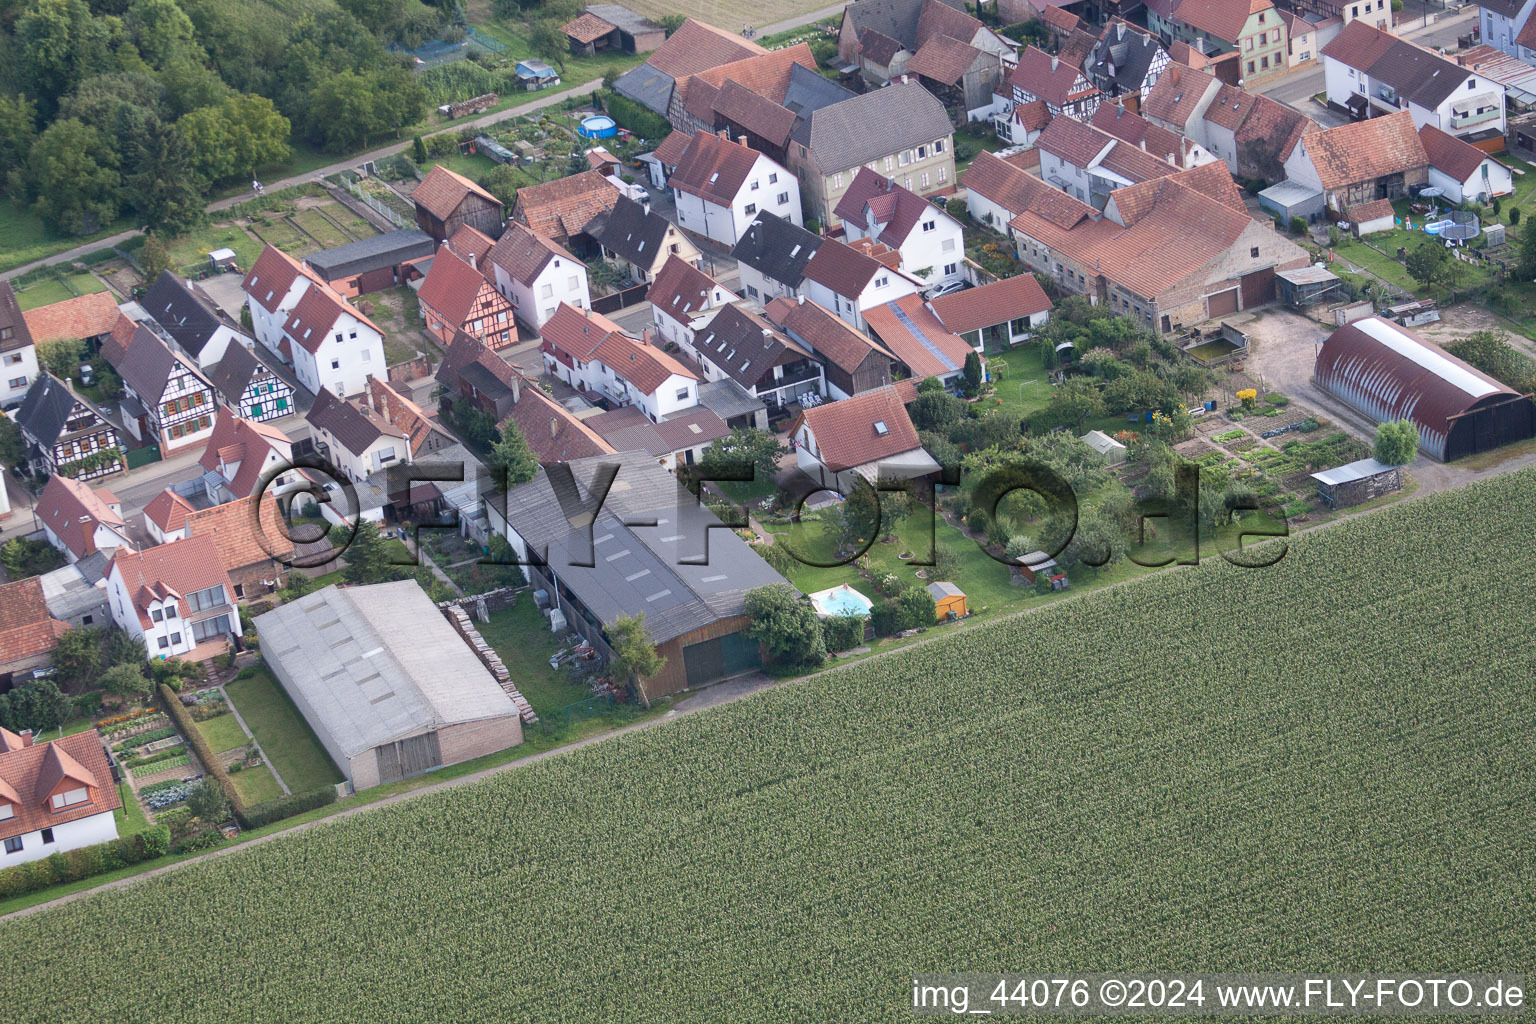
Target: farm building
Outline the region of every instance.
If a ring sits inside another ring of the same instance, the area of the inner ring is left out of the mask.
[[[449,239],[464,223],[494,238],[502,231],[502,205],[499,199],[477,184],[441,165],[435,165],[411,194],[418,228],[438,242]]]
[[[1401,488],[1400,468],[1380,462],[1372,457],[1310,475],[1317,482],[1319,495],[1331,508],[1344,508],[1356,505],[1396,491]]]
[[[1277,286],[1282,303],[1293,308],[1306,308],[1348,293],[1342,289],[1342,280],[1324,266],[1311,265],[1304,267],[1276,272]]]
[[[359,790],[499,751],[523,741],[518,708],[480,659],[413,579],[361,587],[328,587],[256,617],[255,624],[266,661],[352,787]]]
[[[1314,380],[1325,390],[1378,422],[1407,418],[1417,425],[1422,451],[1445,462],[1536,436],[1536,409],[1531,400],[1388,320],[1372,315],[1336,329],[1321,346],[1314,368]]]
[[[420,230],[400,229],[305,256],[305,262],[322,279],[346,299],[407,284],[416,273],[406,265],[416,260],[432,256],[437,248],[434,239]]]
[[[967,614],[967,598],[963,591],[953,582],[934,582],[927,585],[926,590],[934,600],[936,613],[940,620],[963,617]]]

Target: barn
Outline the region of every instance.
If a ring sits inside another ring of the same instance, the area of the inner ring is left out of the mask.
[[[1317,384],[1358,411],[1378,421],[1409,419],[1417,425],[1423,452],[1447,462],[1536,436],[1536,409],[1531,400],[1403,328],[1374,315],[1337,328],[1320,347],[1313,373]]]
[[[264,658],[353,789],[360,790],[499,751],[523,741],[518,708],[486,667],[413,579],[375,585],[343,588],[332,585],[254,618]]]

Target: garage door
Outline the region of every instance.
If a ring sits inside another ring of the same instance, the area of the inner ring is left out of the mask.
[[[691,687],[738,675],[761,667],[761,655],[759,645],[738,632],[685,647],[683,652],[687,684]]]
[[[1240,280],[1243,309],[1249,309],[1272,302],[1275,298],[1275,270],[1271,267],[1245,275]]]
[[[390,782],[426,771],[440,765],[440,750],[436,731],[375,747],[380,782]]]
[[[1234,289],[1216,294],[1207,297],[1208,316],[1213,318],[1231,314],[1236,312],[1238,308],[1238,289]]]

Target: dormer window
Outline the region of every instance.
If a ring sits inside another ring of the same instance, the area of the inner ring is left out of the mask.
[[[886,287],[889,283],[889,276],[881,276],[875,280],[875,286],[877,289]]]
[[[89,798],[88,788],[80,787],[53,796],[51,800],[52,809],[59,810],[86,802]]]

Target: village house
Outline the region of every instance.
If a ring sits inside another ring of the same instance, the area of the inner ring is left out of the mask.
[[[412,460],[407,434],[368,407],[347,401],[322,388],[306,418],[312,429],[321,454],[354,483],[362,482],[375,473],[392,465],[409,464]]]
[[[954,384],[963,373],[966,360],[973,350],[964,340],[941,323],[931,307],[918,295],[909,295],[866,311],[869,334],[895,357],[896,368],[908,379],[937,378],[941,383]]]
[[[0,281],[0,407],[10,409],[26,395],[39,370],[35,344],[9,281]]]
[[[29,730],[18,734],[0,727],[0,843],[5,851],[0,857],[0,867],[9,867],[117,839],[116,813],[122,803],[100,734],[94,729],[38,744]]]
[[[613,86],[616,92],[668,118],[676,105],[681,103],[678,85],[690,77],[717,67],[769,52],[737,34],[688,18],[653,51],[642,64],[619,76]]]
[[[75,297],[26,310],[21,314],[25,325],[22,337],[29,337],[33,345],[45,345],[52,342],[82,340],[92,344],[100,342],[111,333],[121,314],[112,292],[102,291]],[[5,341],[0,341],[0,351],[20,353],[21,349],[5,349]],[[5,383],[8,388],[13,378],[6,372]],[[5,367],[20,365],[3,359]]]
[[[749,227],[732,251],[732,258],[736,260],[743,290],[747,298],[763,304],[778,296],[796,297],[804,285],[804,269],[824,241],[820,236],[771,213],[762,212]]]
[[[1170,61],[1169,55],[1157,37],[1127,22],[1116,19],[1107,26],[1084,63],[1084,70],[1090,83],[1099,90],[1105,100],[1113,100],[1138,112],[1142,103]]]
[[[873,170],[861,168],[834,211],[843,223],[846,240],[850,242],[866,238],[895,249],[901,254],[901,270],[923,281],[925,288],[934,288],[964,280],[966,276],[964,265],[965,251],[963,228],[948,212]]]
[[[1033,201],[1043,183],[1040,178],[1027,172],[1014,163],[982,150],[975,158],[962,177],[962,184],[965,188],[968,213],[974,220],[1006,235],[1007,224]]]
[[[1183,135],[1223,161],[1234,176],[1275,183],[1284,177],[1284,161],[1302,136],[1322,129],[1305,115],[1268,97],[1243,91],[1204,74],[1171,66],[1150,93],[1142,113],[1155,126]]]
[[[795,300],[780,297],[769,302],[763,317],[811,353],[822,365],[826,396],[834,401],[891,384],[894,359],[880,344],[849,326],[844,320],[817,304],[802,298]]]
[[[293,545],[276,498],[272,494],[254,495],[203,509],[194,508],[168,487],[145,508],[146,525],[160,544],[180,543],[190,538],[206,537],[213,541],[222,565],[229,577],[235,601],[243,601],[273,593],[284,585],[293,553]]]
[[[1331,220],[1341,218],[1346,210],[1381,199],[1397,199],[1408,195],[1413,187],[1427,184],[1429,159],[1409,111],[1400,112],[1312,133],[1299,140],[1284,164],[1288,179],[1322,195]]]
[[[1036,101],[1043,102],[1052,118],[1063,115],[1085,121],[1090,119],[1102,99],[1101,91],[1091,83],[1079,64],[1062,55],[1052,55],[1032,45],[1024,50],[1009,79],[1013,104],[1018,105]]]
[[[977,352],[1004,350],[1030,339],[1048,319],[1053,304],[1032,273],[1023,273],[967,290],[933,298],[928,304],[946,330],[959,336]]]
[[[1090,123],[1096,129],[1164,160],[1177,169],[1189,169],[1220,158],[1194,140],[1180,135],[1160,126],[1119,104],[1104,103],[1099,107]]]
[[[440,247],[418,292],[421,316],[428,332],[446,345],[460,331],[470,334],[494,349],[509,347],[517,341],[513,303],[496,289],[486,274],[446,245]]]
[[[193,360],[198,368],[205,371],[222,359],[231,345],[244,346],[253,343],[237,323],[224,313],[202,287],[166,269],[139,302],[163,332],[163,336],[181,353]]]
[[[676,413],[661,422],[653,423],[635,406],[625,406],[584,418],[582,424],[598,434],[613,451],[643,451],[655,458],[658,464],[667,469],[698,464],[712,443],[731,434],[731,429],[711,410],[702,406]]]
[[[517,370],[478,341],[462,333],[456,336],[437,372],[437,378],[455,402],[465,400],[495,421],[500,421],[508,415],[524,382]]]
[[[1426,124],[1419,129],[1419,137],[1428,158],[1428,183],[1444,190],[1445,199],[1453,203],[1472,201],[1487,203],[1498,197],[1510,194],[1514,191],[1513,173],[1511,167],[1469,143],[1434,126]]]
[[[102,352],[123,380],[124,390],[120,408],[125,428],[141,442],[157,445],[164,455],[204,441],[211,432],[217,403],[215,391],[190,358],[175,353],[149,328],[139,323],[125,344],[113,338],[103,345]]]
[[[1504,87],[1492,79],[1359,20],[1346,25],[1336,38],[1322,50],[1328,104],[1358,119],[1410,111],[1415,129],[1429,124],[1474,143],[1497,140],[1500,150],[1506,123]]]
[[[747,146],[744,135],[738,144],[703,130],[694,134],[667,181],[675,199],[678,225],[722,244],[735,246],[760,211],[768,211],[799,225],[801,221],[800,187],[794,175],[768,157]]]
[[[612,262],[635,283],[649,283],[670,257],[675,256],[696,266],[701,258],[700,250],[679,228],[666,218],[627,197],[621,197],[607,217],[593,232],[603,258]]]
[[[927,476],[941,467],[924,449],[904,405],[915,396],[915,383],[910,381],[865,392],[854,397],[805,410],[793,431],[798,469],[820,485],[848,496],[861,481],[872,485]]]
[[[62,382],[44,370],[34,381],[13,417],[27,444],[26,457],[29,470],[39,476],[63,475],[82,480],[95,479],[121,471],[124,465],[121,440],[115,427],[98,407],[76,392],[68,379]]]
[[[271,424],[241,417],[227,408],[220,408],[213,432],[199,461],[204,492],[208,500],[216,505],[263,493],[280,496],[304,485],[303,471],[295,467],[294,441],[284,432]]]
[[[134,637],[143,639],[149,660],[173,657],[200,662],[229,650],[240,624],[231,582],[220,555],[218,542],[211,536],[196,536],[177,542],[150,547],[141,552],[121,547],[113,556],[106,576],[109,609],[116,624]]]
[[[434,165],[411,194],[417,227],[439,243],[448,239],[463,225],[468,225],[493,238],[499,234],[502,226],[502,204],[494,195],[469,179],[441,165]]]
[[[806,394],[825,395],[825,386],[821,364],[812,357],[809,351],[780,332],[765,319],[746,308],[744,302],[717,307],[701,319],[690,342],[682,346],[687,355],[701,364],[707,380],[732,379],[749,394],[762,400],[772,416],[788,405],[799,401]]]
[[[664,264],[647,294],[658,336],[664,343],[669,342],[691,350],[695,333],[700,322],[707,322],[709,311],[739,300],[737,295],[721,286],[701,270],[674,257]]]
[[[409,396],[408,387],[375,379],[371,381],[367,398],[370,408],[388,423],[406,432],[408,448],[413,462],[456,446],[458,442],[434,422],[424,409]],[[397,388],[407,387],[406,394]]]
[[[574,56],[591,56],[605,52],[650,53],[666,40],[665,28],[622,6],[611,4],[593,4],[586,7],[581,15],[560,28],[567,37]]]
[[[796,124],[789,153],[789,166],[799,175],[807,213],[823,220],[826,227],[837,228],[840,222],[833,211],[860,168],[871,167],[920,195],[949,194],[955,190],[953,128],[943,104],[916,82],[898,83],[815,110]]]
[[[631,337],[603,315],[562,305],[544,327],[542,346],[546,372],[600,402],[616,406],[637,405],[652,422],[658,422],[671,414],[698,404],[698,376],[659,347]]]
[[[869,309],[921,291],[923,282],[899,269],[901,256],[899,252],[879,242],[861,239],[850,245],[834,239],[826,239],[804,267],[803,295],[838,315],[857,329],[865,329],[864,313]]]
[[[1342,28],[1358,19],[1376,28],[1386,30],[1392,28],[1393,10],[1389,0],[1291,0],[1293,10],[1311,20],[1333,21]],[[1484,39],[1489,38],[1485,30]]]
[[[52,476],[39,496],[34,510],[49,543],[62,552],[71,564],[100,552],[109,552],[120,547],[131,546],[127,525],[122,515],[121,503],[113,493],[103,488],[95,488],[64,476]]]
[[[963,4],[946,0],[860,0],[845,6],[838,34],[838,58],[859,68],[864,80],[877,88],[909,72],[930,77],[943,64],[969,71],[980,56],[984,74],[964,86],[967,92],[973,91],[981,102],[967,103],[967,108],[984,106],[1003,69],[1011,67],[1017,58],[1015,45],[966,12]],[[925,51],[929,51],[915,68],[911,62]],[[946,84],[958,86],[960,78]]]
[[[999,110],[991,117],[994,133],[1011,147],[1025,147],[1032,146],[1040,133],[1053,117],[1045,101],[1035,100],[1020,103],[1011,101],[1011,86],[1005,86],[1006,93],[1000,92],[993,98]]]
[[[170,487],[166,487],[143,508],[145,527],[155,545],[185,537],[184,528],[187,516],[198,509],[184,496]]]
[[[591,308],[587,266],[551,239],[519,223],[511,222],[487,254],[481,268],[503,296],[512,302],[516,317],[534,330],[540,329],[562,302],[583,309]]]
[[[1478,7],[1480,36],[1482,43],[1536,67],[1536,26],[1531,26],[1531,14],[1536,7],[1531,0],[1480,0]]]
[[[1179,168],[1165,160],[1075,119],[1063,117],[1053,120],[1037,140],[1036,148],[1040,155],[1042,179],[1101,210],[1113,190],[1175,173]]]
[[[42,576],[33,576],[0,585],[0,690],[9,690],[12,686],[28,681],[34,672],[51,664],[58,637],[70,627],[53,616],[46,600]]]
[[[406,285],[420,274],[413,264],[434,255],[438,243],[429,235],[417,229],[399,229],[308,255],[303,260],[317,277],[346,299]]]
[[[223,402],[247,418],[257,421],[281,419],[296,412],[293,387],[250,348],[243,345],[230,345],[219,361],[206,369],[205,374]]]
[[[614,208],[623,195],[609,178],[596,171],[591,170],[518,189],[511,218],[583,258],[596,254],[599,248],[591,232]]]
[[[1270,0],[1173,0],[1171,4],[1148,6],[1148,29],[1166,39],[1185,42],[1207,56],[1236,51],[1242,63],[1242,82],[1249,87],[1265,79],[1284,72],[1288,68],[1285,21]],[[1165,12],[1158,7],[1172,8]]]
[[[789,95],[796,68],[803,72],[817,73],[817,62],[808,43],[800,42],[783,48],[744,57],[678,79],[667,115],[669,122],[677,129],[689,134],[699,131],[717,131],[732,121],[744,121],[750,135],[762,131],[768,140],[780,136],[775,144],[781,146],[785,119],[792,123],[797,112],[790,108],[793,102]]]

